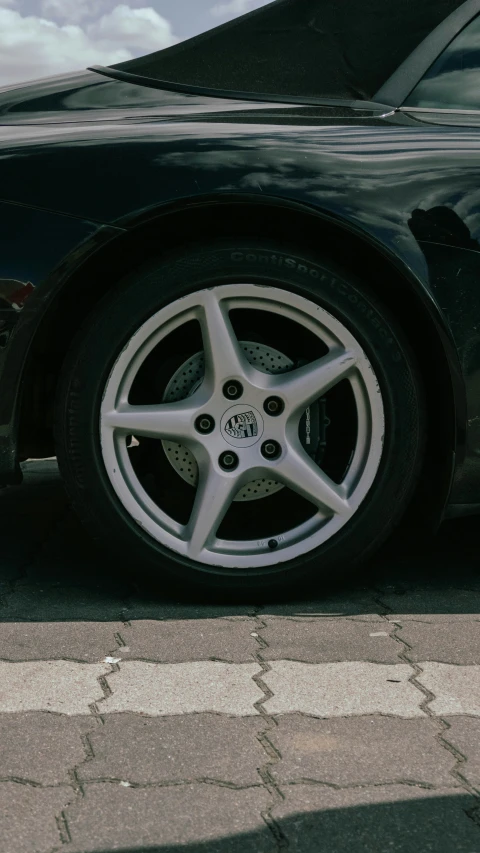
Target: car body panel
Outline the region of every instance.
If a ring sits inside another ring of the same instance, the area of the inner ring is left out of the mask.
[[[0,202],[0,446],[0,483],[18,482],[19,478],[17,440],[19,405],[24,366],[33,338],[56,293],[79,265],[102,245],[120,232],[116,229],[77,219],[19,205]]]
[[[228,199],[277,205],[296,205],[318,217],[319,230],[323,218],[357,234],[393,262],[413,287],[432,317],[448,358],[457,407],[458,463],[452,503],[480,503],[476,496],[480,482],[480,399],[477,376],[480,369],[480,308],[475,285],[480,267],[480,151],[478,129],[428,124],[404,114],[382,116],[381,111],[326,106],[304,107],[219,100],[148,90],[148,105],[142,105],[143,89],[118,81],[94,82],[90,72],[74,79],[60,78],[58,93],[50,80],[47,94],[32,86],[29,94],[22,88],[0,92],[0,279],[31,283],[35,290],[15,316],[14,328],[0,358],[0,387],[18,388],[30,336],[51,295],[106,240],[121,239],[124,232],[158,220],[161,246],[161,216],[170,210]],[[7,394],[0,410],[0,433],[8,449],[10,470],[14,454],[17,397]],[[140,89],[136,106],[145,116],[131,109],[132,89]],[[422,211],[430,212],[429,231],[420,226]],[[432,222],[445,209],[454,216]],[[445,253],[452,287],[445,279]],[[0,477],[7,468],[0,455]],[[78,106],[84,96],[80,121]]]
[[[62,75],[0,89],[0,125],[86,123],[110,121],[133,122],[180,118],[185,115],[191,119],[198,113],[202,115],[219,112],[219,98],[163,91],[109,78],[88,70],[83,72]],[[237,99],[220,102],[222,112],[231,111],[238,112],[244,105]],[[248,104],[250,110],[264,105]]]

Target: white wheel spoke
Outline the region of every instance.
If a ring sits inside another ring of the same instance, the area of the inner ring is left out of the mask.
[[[193,407],[190,399],[182,402],[145,406],[137,406],[125,405],[118,409],[104,414],[102,423],[112,429],[127,434],[160,439],[183,440],[190,438],[194,435],[194,420],[198,412],[197,406]]]
[[[282,393],[293,411],[304,410],[313,402],[324,395],[332,388],[355,370],[358,357],[354,351],[348,350],[336,350],[324,357],[288,373],[275,377],[275,381],[272,386]]]
[[[214,537],[233,500],[239,488],[237,478],[233,476],[226,476],[215,470],[209,462],[204,465],[200,464],[200,476],[193,508],[190,519],[185,531],[188,544],[188,555],[193,559],[197,559]]]
[[[321,509],[335,515],[345,515],[349,513],[350,509],[348,501],[345,496],[343,487],[334,483],[315,463],[306,453],[303,448],[297,449],[289,447],[286,457],[280,462],[276,469],[276,475],[282,482]]]
[[[216,384],[227,378],[240,377],[248,370],[248,363],[244,357],[227,313],[213,290],[207,290],[202,295],[200,319],[205,355],[205,362],[206,376]]]

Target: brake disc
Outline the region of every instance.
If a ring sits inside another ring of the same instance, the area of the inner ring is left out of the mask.
[[[163,398],[163,402],[176,402],[186,398],[195,392],[203,380],[205,369],[204,352],[198,352],[185,362],[175,373],[168,384]],[[244,341],[240,343],[248,361],[260,371],[269,374],[285,373],[292,369],[294,364],[288,357],[274,348],[258,343]],[[162,442],[167,458],[174,469],[182,479],[193,486],[198,484],[198,466],[194,455],[187,447],[175,442],[164,440]],[[249,482],[236,494],[235,501],[248,501],[257,500],[273,494],[283,489],[284,485],[266,477]]]

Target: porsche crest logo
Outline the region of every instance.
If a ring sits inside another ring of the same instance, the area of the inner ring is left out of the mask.
[[[251,411],[232,416],[225,425],[225,432],[230,436],[237,439],[242,439],[254,437],[258,434],[258,426],[255,414]]]

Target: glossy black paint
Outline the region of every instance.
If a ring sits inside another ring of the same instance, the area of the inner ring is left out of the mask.
[[[306,210],[314,218],[320,233],[323,221],[336,223],[355,234],[394,264],[430,315],[447,358],[455,400],[457,430],[455,483],[449,502],[456,505],[480,504],[480,302],[476,284],[480,279],[480,128],[427,123],[419,115],[396,113],[384,115],[380,109],[353,110],[350,106],[304,107],[220,100],[146,89],[87,72],[0,93],[0,278],[30,283],[34,286],[22,309],[4,308],[9,337],[0,353],[0,475],[5,480],[15,469],[19,397],[25,360],[37,327],[59,289],[67,286],[75,272],[78,298],[82,299],[81,264],[109,240],[124,241],[126,232],[158,222],[158,246],[162,247],[162,217],[170,211],[230,199]]]
[[[104,243],[120,232],[112,228],[19,205],[0,202],[0,468],[0,483],[18,482],[20,478],[17,447],[18,431],[18,405],[24,366],[34,334],[48,310],[52,299],[79,264]],[[65,317],[65,323],[74,325],[74,318]],[[45,401],[46,406],[52,401]]]

